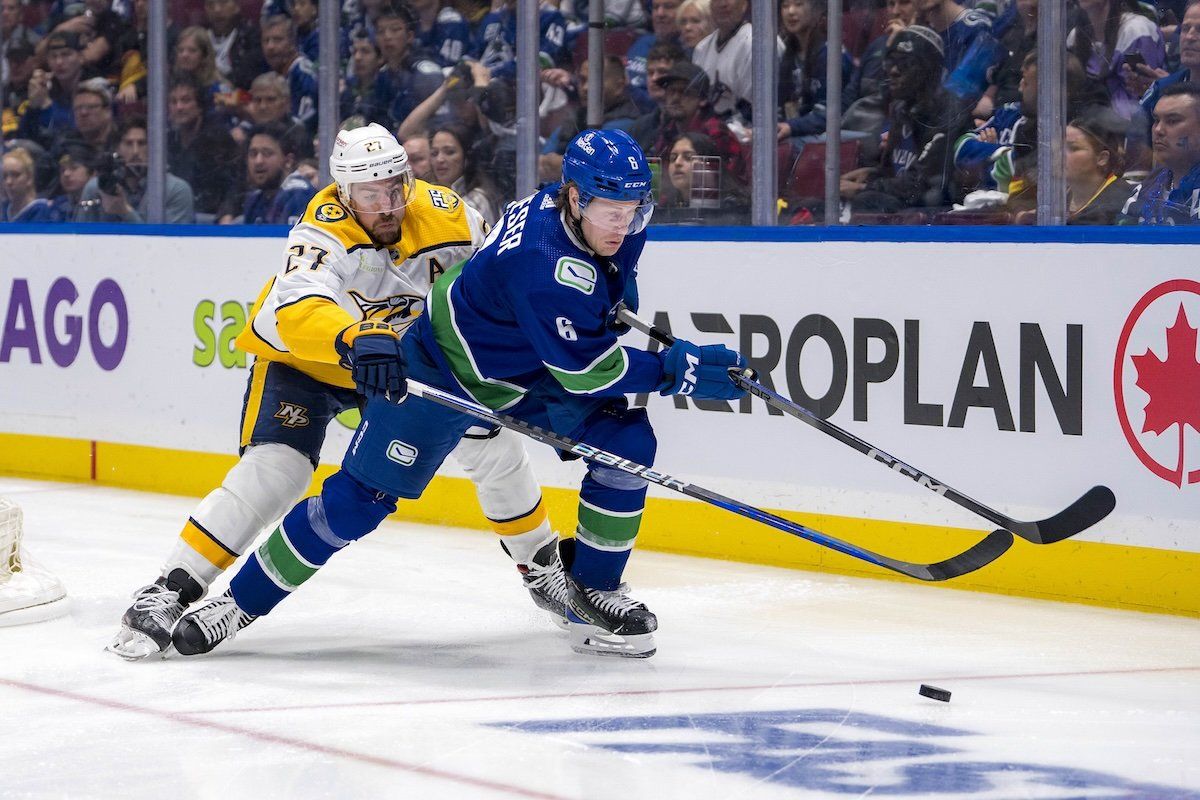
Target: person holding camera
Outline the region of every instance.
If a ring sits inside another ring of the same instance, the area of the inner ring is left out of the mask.
[[[122,122],[119,128],[119,139],[116,152],[103,156],[97,165],[96,174],[84,187],[80,207],[74,219],[78,222],[144,222],[148,214],[148,197],[146,191],[146,180],[148,156],[147,124],[145,117],[131,117]],[[164,198],[164,223],[194,223],[193,191],[187,182],[168,173]]]

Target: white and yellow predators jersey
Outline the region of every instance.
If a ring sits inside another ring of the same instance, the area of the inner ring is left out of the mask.
[[[369,320],[387,323],[400,334],[425,310],[425,298],[435,280],[448,268],[468,258],[482,244],[487,231],[483,218],[451,190],[417,180],[401,224],[401,239],[391,247],[378,247],[341,203],[335,185],[328,186],[311,200],[301,221],[290,231],[280,270],[267,284],[252,309],[250,322],[236,340],[237,347],[262,358],[286,363],[323,382],[349,388],[354,385],[347,371],[340,366],[335,344],[338,334],[352,324]]]

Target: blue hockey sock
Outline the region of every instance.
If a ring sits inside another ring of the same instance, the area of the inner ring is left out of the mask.
[[[288,513],[280,525],[252,555],[231,581],[230,591],[240,608],[255,616],[265,614],[316,573],[335,552],[373,530],[396,507],[393,499],[373,492],[340,471],[327,480],[320,495],[303,500]]]
[[[571,568],[571,574],[582,586],[608,591],[614,590],[619,586],[624,569],[632,550],[610,551],[597,549],[578,537],[576,539],[574,561]]]

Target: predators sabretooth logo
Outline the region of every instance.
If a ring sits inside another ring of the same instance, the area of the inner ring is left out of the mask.
[[[351,289],[348,293],[362,312],[364,320],[381,321],[391,324],[396,321],[414,320],[423,311],[424,299],[415,295],[395,295],[377,299],[366,297]]]

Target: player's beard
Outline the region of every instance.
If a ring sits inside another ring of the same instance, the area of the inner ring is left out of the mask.
[[[401,236],[401,218],[394,213],[390,212],[377,218],[368,230],[372,239],[378,244],[390,246],[398,242]]]

